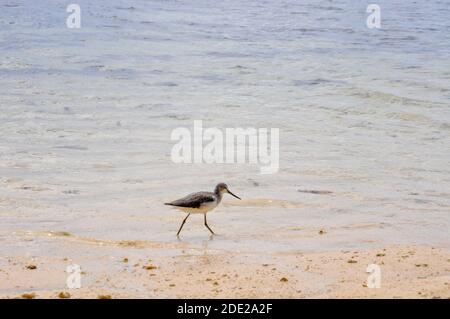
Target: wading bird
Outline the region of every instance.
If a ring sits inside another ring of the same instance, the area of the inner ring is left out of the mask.
[[[198,192],[190,194],[180,199],[164,204],[172,206],[188,214],[184,219],[177,233],[178,237],[186,221],[191,214],[204,214],[204,224],[213,235],[214,233],[208,225],[207,223],[206,214],[213,209],[218,206],[222,199],[223,193],[228,193],[237,198],[242,199],[230,191],[225,183],[219,183],[215,188],[214,192]]]

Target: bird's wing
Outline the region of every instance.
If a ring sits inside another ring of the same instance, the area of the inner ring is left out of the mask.
[[[206,192],[200,192],[196,193],[190,194],[182,198],[166,204],[167,205],[182,207],[199,208],[203,204],[207,202],[212,202],[216,199],[213,194]]]

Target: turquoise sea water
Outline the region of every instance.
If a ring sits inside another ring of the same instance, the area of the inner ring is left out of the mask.
[[[255,251],[320,250],[402,243],[430,244],[449,248],[450,202],[450,2],[377,1],[381,8],[381,30],[366,27],[366,1],[80,1],[82,29],[66,28],[66,4],[59,1],[2,1],[0,5],[0,244],[5,254],[51,254],[66,250],[65,246],[55,250],[56,242],[38,235],[48,231],[66,231],[75,236],[111,240],[138,240],[171,243],[183,216],[161,204],[198,190],[211,190],[217,182],[225,182],[244,200],[240,202],[231,197],[209,217],[211,227],[222,235],[209,242],[211,248]],[[280,132],[280,168],[277,174],[261,175],[257,164],[174,164],[171,160],[171,131],[179,126],[192,129],[194,120],[202,120],[205,127],[233,127],[278,128]],[[186,225],[183,239],[187,245],[199,245],[209,237],[201,219],[193,219]],[[327,229],[326,236],[317,235],[320,229]]]

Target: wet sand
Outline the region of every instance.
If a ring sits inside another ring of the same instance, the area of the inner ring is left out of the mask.
[[[0,298],[321,298],[450,298],[450,249],[445,239],[432,241],[429,237],[416,237],[406,231],[413,228],[410,224],[389,224],[368,216],[360,215],[358,219],[346,219],[343,214],[333,219],[326,218],[328,208],[307,200],[303,202],[277,199],[259,199],[251,198],[240,201],[225,198],[223,205],[208,216],[210,225],[219,235],[211,236],[203,225],[201,216],[193,216],[185,226],[180,238],[174,236],[184,215],[160,204],[147,205],[153,209],[131,210],[122,214],[108,212],[86,213],[75,222],[62,222],[75,220],[70,213],[60,214],[61,222],[46,220],[36,210],[31,214],[18,215],[21,219],[34,220],[33,227],[14,223],[4,214],[4,228],[0,231],[3,253],[0,257]],[[74,264],[81,267],[81,289],[67,288],[67,267]],[[381,288],[368,288],[366,268],[372,264],[379,265],[381,272]]]
[[[424,246],[411,246],[401,245],[375,249],[313,253],[291,252],[287,253],[261,254],[220,250],[183,248],[183,244],[171,247],[179,253],[169,256],[164,251],[168,248],[152,244],[129,242],[106,244],[85,242],[72,253],[74,257],[57,258],[43,256],[2,258],[0,265],[0,298],[217,298],[450,298],[450,254],[448,250]],[[67,276],[66,267],[74,262],[74,258],[82,269],[80,289],[69,289],[66,285]],[[381,288],[367,288],[367,266],[374,263],[381,267]]]

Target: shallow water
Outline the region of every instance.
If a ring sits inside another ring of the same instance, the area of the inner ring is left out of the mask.
[[[217,182],[224,181],[243,201],[229,197],[210,217],[210,226],[221,235],[210,240],[200,217],[192,218],[185,226],[182,245],[220,249],[275,252],[358,248],[363,246],[403,243],[418,243],[449,247],[450,199],[450,4],[442,0],[419,3],[400,1],[378,1],[382,11],[382,30],[367,29],[365,4],[352,1],[246,1],[196,2],[164,1],[77,1],[82,9],[82,28],[77,30],[65,27],[65,4],[55,1],[5,1],[0,4],[0,239],[3,254],[51,254],[53,240],[39,234],[66,231],[72,236],[59,236],[68,242],[87,241],[155,243],[172,246],[182,216],[161,204],[196,190],[211,190]],[[280,129],[280,171],[273,175],[261,175],[257,164],[172,164],[170,134],[177,126],[192,129],[194,120],[203,120],[204,127],[272,127]]]

